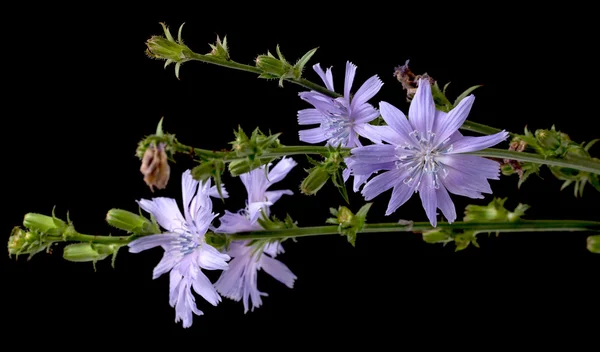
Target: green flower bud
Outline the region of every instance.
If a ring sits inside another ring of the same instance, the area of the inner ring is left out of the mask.
[[[86,262],[91,261],[95,262],[106,258],[110,255],[114,254],[117,249],[118,251],[119,245],[114,244],[108,245],[103,244],[85,243],[77,243],[68,245],[64,248],[63,257],[65,259],[74,262]]]
[[[224,41],[221,41],[219,36],[217,36],[217,39],[215,44],[210,44],[208,45],[212,48],[211,52],[206,55],[209,55],[214,56],[225,60],[229,60],[230,58],[227,43],[227,37],[225,36],[223,40]]]
[[[165,36],[153,36],[146,42],[147,48],[146,52],[149,57],[159,59],[166,60],[169,62],[175,62],[180,63],[185,61],[192,55],[192,51],[185,45],[183,43],[181,39],[181,25],[179,32],[179,36],[177,41],[173,38],[168,28],[164,23],[160,23],[163,28]]]
[[[535,136],[540,146],[547,149],[551,151],[556,151],[561,145],[561,137],[559,133],[554,130],[547,130],[539,129],[535,131]]]
[[[600,235],[596,235],[592,236],[587,237],[587,248],[589,251],[593,253],[600,254]]]
[[[326,184],[330,177],[330,174],[324,166],[316,166],[309,170],[309,174],[302,182],[300,188],[301,192],[306,195],[314,195]]]
[[[511,222],[519,220],[521,216],[523,216],[526,210],[530,207],[524,204],[519,204],[512,213],[504,207],[504,204],[507,199],[494,198],[487,206],[467,205],[465,209],[464,222],[477,221],[483,222],[488,221],[509,221]]]
[[[436,229],[434,230],[427,231],[422,234],[423,240],[427,243],[435,244],[436,243],[447,243],[452,241],[453,239],[450,235],[450,234],[443,230]]]
[[[42,243],[40,234],[33,232],[28,232],[18,227],[14,227],[9,238],[7,248],[8,246],[8,250],[9,256],[15,255],[28,254],[31,256],[47,248],[50,243]]]
[[[111,226],[137,235],[146,235],[159,234],[160,230],[157,225],[148,219],[140,215],[121,209],[112,209],[107,213],[106,220]]]
[[[29,213],[25,215],[23,222],[23,226],[31,230],[35,230],[40,232],[44,234],[48,234],[54,236],[61,236],[68,226],[63,220],[50,216],[34,213]]]
[[[293,66],[286,62],[276,58],[268,51],[267,55],[260,55],[256,58],[255,62],[257,67],[263,71],[263,75],[260,75],[266,78],[276,78],[287,77],[289,73],[293,71]]]
[[[240,175],[251,171],[260,165],[247,159],[240,159],[231,162],[228,167],[230,172],[232,176],[238,176]]]

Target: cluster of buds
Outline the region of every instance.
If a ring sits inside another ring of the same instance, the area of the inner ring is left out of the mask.
[[[23,225],[24,229],[17,227],[13,228],[8,243],[8,249],[9,255],[19,256],[28,254],[30,258],[36,254],[44,250],[50,251],[50,248],[53,243],[63,240],[65,235],[72,226],[66,222],[54,216],[50,216],[34,213],[29,213],[24,216]]]
[[[366,221],[366,216],[372,204],[373,203],[367,203],[359,209],[359,211],[355,214],[348,208],[344,206],[340,206],[338,209],[330,208],[330,213],[335,217],[326,219],[327,223],[338,225],[338,230],[341,236],[346,236],[349,243],[354,247],[357,237],[357,233],[364,228]]]
[[[229,163],[228,169],[232,176],[238,176],[253,170],[272,161],[272,158],[262,156],[270,148],[277,148],[282,146],[279,140],[280,133],[276,134],[270,134],[266,135],[257,128],[252,132],[250,137],[243,131],[241,127],[238,127],[238,131],[234,131],[235,138],[234,142],[230,142],[233,151],[237,159]]]
[[[504,204],[507,199],[494,198],[489,204],[484,206],[474,205],[468,205],[465,210],[464,222],[493,222],[497,221],[508,222],[515,222],[521,219],[521,218],[530,207],[524,204],[519,204],[512,212],[505,208]],[[436,228],[422,234],[424,241],[428,243],[440,243],[444,245],[453,241],[456,246],[456,251],[463,250],[472,244],[476,247],[479,247],[476,236],[482,231],[472,231],[474,230],[456,232],[445,228]]]
[[[345,153],[341,151],[341,145],[336,148],[331,147],[328,155],[323,161],[319,162],[307,156],[308,160],[314,166],[306,172],[310,173],[302,182],[300,186],[301,193],[307,195],[314,195],[331,179],[333,183],[338,189],[343,198],[348,202],[348,196],[342,175],[341,170],[346,167],[344,160]]]
[[[510,150],[521,152],[530,149],[543,156],[563,159],[568,160],[598,160],[600,159],[590,157],[589,150],[598,139],[585,143],[580,144],[572,141],[568,135],[562,132],[556,130],[555,125],[549,129],[538,129],[533,133],[526,128],[523,135],[515,135],[510,144]],[[564,181],[561,190],[574,183],[574,190],[575,196],[582,196],[584,187],[588,182],[600,192],[600,182],[597,174],[559,166],[549,166],[550,171],[557,178]],[[502,169],[502,173],[507,176],[515,173],[519,175],[519,187],[530,175],[539,173],[541,165],[532,163],[511,161],[505,160]]]
[[[279,44],[276,48],[277,58],[268,51],[266,55],[259,55],[255,60],[256,67],[260,69],[262,72],[259,77],[267,79],[279,79],[279,86],[283,88],[283,81],[286,79],[300,79],[305,66],[316,51],[317,48],[310,50],[305,54],[293,65],[288,62],[280,51]]]

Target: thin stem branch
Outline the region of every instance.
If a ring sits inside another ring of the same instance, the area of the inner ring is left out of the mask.
[[[493,148],[484,149],[484,150],[468,153],[468,154],[480,156],[516,160],[518,161],[529,162],[551,166],[556,166],[574,169],[593,173],[600,174],[600,163],[593,160],[581,159],[570,159],[568,160],[549,157],[545,157],[539,154],[519,152]]]
[[[600,222],[594,221],[570,220],[522,220],[515,222],[507,222],[503,221],[493,222],[459,222],[438,224],[437,229],[445,229],[457,231],[463,230],[467,231],[488,232],[494,233],[497,232],[595,232],[600,231]],[[329,226],[320,226],[277,230],[257,231],[227,235],[232,240],[271,239],[304,237],[339,234],[338,226],[331,225]],[[362,234],[371,233],[387,233],[402,232],[421,233],[433,229],[429,222],[416,222],[410,225],[391,223],[368,224],[358,233]]]

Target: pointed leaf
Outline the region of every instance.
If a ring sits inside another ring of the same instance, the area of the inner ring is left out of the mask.
[[[457,98],[454,103],[454,106],[457,106],[459,102],[465,98],[472,92],[476,89],[483,86],[484,85],[476,85],[471,87],[466,90],[458,97]]]
[[[315,48],[305,53],[302,58],[300,58],[294,67],[295,68],[300,72],[301,74],[305,66],[311,58],[316,52],[318,48]]]

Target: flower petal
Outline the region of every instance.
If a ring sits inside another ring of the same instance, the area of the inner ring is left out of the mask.
[[[433,132],[433,127],[435,119],[435,105],[431,91],[431,85],[428,79],[420,79],[416,93],[411,102],[409,109],[409,120],[414,129],[418,131],[421,136],[427,136],[429,132]]]
[[[410,186],[403,183],[396,185],[393,189],[392,193],[385,215],[388,216],[395,212],[398,208],[408,201],[415,191],[417,183],[413,182]]]
[[[231,260],[228,270],[223,271],[215,284],[215,287],[218,292],[225,297],[237,301],[241,300],[242,296],[242,286],[243,282],[242,278],[246,265],[247,257],[241,256],[242,257],[237,257]]]
[[[458,139],[452,143],[452,149],[447,152],[448,154],[463,153],[481,150],[487,148],[491,147],[507,139],[509,135],[508,132],[503,131],[492,135],[472,137],[467,136],[462,138]]]
[[[324,83],[327,89],[331,91],[335,91],[334,89],[334,85],[332,75],[331,67],[327,69],[327,70],[326,74],[321,67],[319,62],[318,64],[316,64],[312,66],[313,70],[317,73]]]
[[[376,95],[382,87],[383,83],[377,75],[374,75],[367,80],[358,90],[354,95],[351,102],[351,109],[355,109],[359,107],[368,101]]]
[[[178,257],[171,254],[171,253],[167,251],[163,254],[163,258],[161,260],[154,269],[153,272],[153,279],[157,279],[159,277],[163,274],[170,271],[177,263],[179,258]]]
[[[437,203],[437,207],[441,210],[443,214],[446,218],[449,224],[455,221],[457,216],[455,207],[453,202],[450,197],[448,192],[443,185],[439,185],[439,187],[436,191]]]
[[[240,214],[230,212],[226,210],[224,215],[219,218],[220,224],[216,231],[216,232],[229,234],[230,233],[248,232],[251,231],[259,230],[261,229],[260,225],[251,223],[248,218]]]
[[[268,201],[273,204],[278,201],[281,197],[283,195],[293,195],[293,192],[290,190],[280,190],[276,191],[269,191],[265,192],[265,196]]]
[[[325,119],[325,117],[319,110],[312,108],[308,109],[299,110],[297,116],[298,120],[298,124],[301,125],[319,124],[320,123]]]
[[[460,103],[449,112],[441,122],[436,127],[435,136],[433,141],[433,145],[437,146],[442,143],[460,128],[467,118],[475,99],[474,95],[469,95],[469,96],[460,101]]]
[[[294,283],[297,278],[286,265],[281,262],[266,255],[261,255],[260,262],[262,269],[274,278],[284,284],[289,288],[293,288]]]
[[[137,201],[140,207],[155,217],[159,225],[168,231],[172,231],[175,229],[179,229],[183,228],[186,222],[181,213],[175,200],[176,199],[159,197],[151,200],[144,199]]]
[[[398,160],[395,149],[395,146],[391,145],[369,145],[369,146],[354,148],[350,151],[355,157],[356,160],[367,160],[373,163],[393,162]]]
[[[269,213],[269,207],[273,204],[270,202],[254,202],[249,204],[248,204],[247,208],[249,220],[251,223],[255,223],[264,211],[267,216]]]
[[[434,184],[434,180],[433,173],[427,172],[423,172],[422,177],[419,188],[419,192],[423,207],[432,226],[436,228],[437,222],[437,201],[436,190]]]
[[[367,123],[377,118],[380,114],[378,110],[370,104],[364,103],[351,110],[351,115],[349,116],[351,120],[353,120],[355,124]]]
[[[287,175],[298,163],[291,158],[284,157],[269,171],[267,181],[269,184],[269,186],[274,184],[284,179]]]
[[[379,104],[381,116],[387,124],[397,135],[393,137],[393,134],[389,131],[385,131],[388,136],[387,139],[391,141],[392,139],[396,142],[395,145],[399,145],[407,143],[414,145],[412,146],[420,147],[419,143],[412,134],[415,129],[411,125],[404,114],[397,108],[386,102],[382,101]]]
[[[216,249],[210,245],[206,243],[202,243],[200,248],[197,251],[197,263],[199,267],[208,270],[227,270],[228,266],[227,262],[232,258],[228,255],[220,252]]]
[[[138,253],[145,250],[159,246],[169,246],[173,240],[177,239],[179,235],[173,234],[156,234],[142,237],[132,241],[128,245],[130,253]]]
[[[406,174],[406,173],[401,170],[397,169],[393,169],[383,173],[375,177],[365,184],[361,192],[367,202],[372,199],[396,185],[402,182]]]
[[[480,199],[485,197],[480,193],[492,193],[488,180],[480,176],[467,174],[459,170],[451,168],[446,168],[447,174],[441,178],[442,183],[447,189],[451,193],[464,196],[475,199]]]
[[[353,82],[354,79],[357,66],[348,61],[346,64],[345,80],[344,85],[344,98],[349,101],[350,99],[350,92]]]
[[[496,161],[477,156],[465,154],[447,154],[436,157],[436,161],[445,165],[461,171],[467,174],[490,179],[499,179],[500,171],[500,164]]]
[[[206,275],[201,271],[199,269],[192,283],[194,291],[202,297],[209,303],[215,307],[221,300],[221,299],[215,288]]]
[[[300,130],[299,133],[299,139],[304,142],[313,144],[320,143],[321,143],[329,138],[326,134],[326,131],[320,127],[304,130]]]

